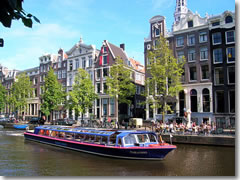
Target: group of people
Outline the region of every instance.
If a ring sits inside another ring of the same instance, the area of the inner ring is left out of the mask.
[[[153,124],[154,127],[156,132],[158,132],[161,134],[167,133],[178,134],[201,134],[208,135],[216,132],[216,126],[213,122],[212,126],[210,123],[201,123],[200,125],[196,125],[196,124],[194,121],[190,126],[186,126],[188,125],[184,123],[176,123],[170,122],[172,123],[166,123],[158,122]]]

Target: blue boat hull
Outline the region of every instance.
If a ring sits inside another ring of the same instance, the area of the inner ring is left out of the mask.
[[[25,129],[29,126],[27,125],[19,125],[15,124],[12,126],[16,129],[23,130],[27,130]]]
[[[24,133],[25,139],[34,141],[47,144],[61,147],[65,148],[84,152],[98,155],[111,157],[129,159],[135,159],[156,160],[162,160],[168,153],[176,148],[176,146],[169,145],[168,147],[156,148],[139,148],[141,147],[133,148],[126,148],[105,146],[92,144],[84,143],[73,141],[68,141],[68,140],[52,138],[40,136],[34,134],[28,133]]]

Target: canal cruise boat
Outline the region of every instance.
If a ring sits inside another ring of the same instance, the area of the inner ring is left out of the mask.
[[[25,139],[56,146],[88,153],[105,156],[117,158],[131,159],[154,160],[162,160],[168,153],[176,148],[176,146],[165,143],[159,143],[158,136],[153,132],[146,131],[128,130],[118,130],[96,129],[77,127],[51,126],[53,125],[45,125],[36,127],[35,126],[35,130],[31,132],[27,130],[24,134]]]

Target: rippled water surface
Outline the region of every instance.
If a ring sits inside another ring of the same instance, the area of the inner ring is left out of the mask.
[[[235,148],[231,147],[199,146],[201,145],[177,145],[177,149],[169,153],[163,161],[152,161],[130,160],[114,159],[68,150],[52,146],[24,140],[23,131],[18,131],[7,129],[0,129],[0,176],[231,176],[235,175]]]

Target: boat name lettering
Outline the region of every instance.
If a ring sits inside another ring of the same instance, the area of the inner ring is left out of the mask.
[[[131,154],[147,154],[147,151],[130,151]]]

